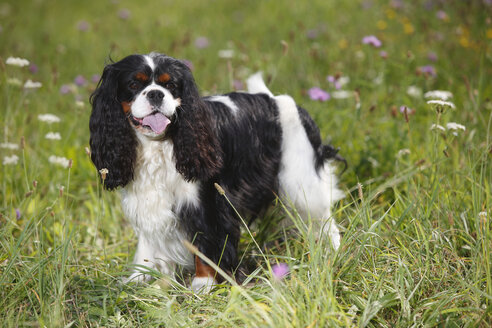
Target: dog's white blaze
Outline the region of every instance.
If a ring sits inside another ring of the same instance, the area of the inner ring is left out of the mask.
[[[282,129],[282,155],[279,176],[280,192],[287,204],[292,203],[303,218],[311,217],[320,221],[322,231],[330,235],[334,247],[338,248],[340,240],[338,229],[331,218],[331,207],[334,202],[343,198],[343,194],[337,187],[337,180],[331,165],[327,162],[320,171],[316,173],[314,150],[308,138],[299,116],[296,104],[290,96],[280,95],[275,98],[279,111],[280,122]]]
[[[213,102],[219,102],[225,105],[230,108],[232,112],[236,114],[237,113],[239,109],[237,105],[233,102],[231,98],[227,96],[213,96],[206,99]]]
[[[193,256],[184,246],[182,242],[187,236],[180,226],[176,215],[185,204],[199,205],[199,187],[197,183],[186,182],[176,169],[173,159],[173,147],[171,141],[153,141],[137,133],[140,144],[134,180],[122,189],[122,207],[125,214],[130,221],[139,239],[137,250],[134,259],[134,263],[157,269],[164,273],[172,274],[175,263],[190,268],[194,266]]]
[[[147,64],[148,65],[149,65],[153,72],[155,68],[155,64],[152,57],[152,53],[148,55],[145,55],[144,57]]]

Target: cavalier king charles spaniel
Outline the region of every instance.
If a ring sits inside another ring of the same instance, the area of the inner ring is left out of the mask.
[[[215,184],[220,185],[236,209],[243,215],[253,218],[259,215],[278,197],[297,211],[301,217],[315,220],[320,233],[329,237],[336,250],[340,243],[339,231],[331,216],[331,205],[344,196],[338,188],[333,160],[343,160],[332,146],[322,144],[318,128],[305,109],[299,107],[289,95],[274,96],[266,86],[259,72],[247,80],[248,92],[234,92],[223,95],[201,97],[191,72],[184,62],[162,54],[152,53],[146,55],[132,55],[105,67],[97,88],[91,96],[90,138],[91,158],[99,172],[104,187],[110,191],[120,187],[123,212],[131,223],[139,240],[134,259],[135,270],[127,281],[147,281],[150,277],[148,269],[159,269],[162,273],[172,275],[177,265],[196,270],[190,287],[195,291],[208,290],[223,279],[211,267],[190,252],[183,241],[190,241],[207,257],[228,273],[233,274],[238,266],[237,249],[240,236],[241,220],[225,198],[215,189]]]

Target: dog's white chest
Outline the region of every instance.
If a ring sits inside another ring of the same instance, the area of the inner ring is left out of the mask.
[[[130,221],[139,239],[145,239],[155,257],[159,257],[167,262],[183,265],[192,265],[192,257],[181,241],[188,238],[181,226],[177,214],[184,205],[198,205],[198,186],[194,183],[186,182],[180,174],[176,171],[173,159],[173,145],[167,141],[159,141],[141,140],[141,145],[134,174],[134,180],[122,190],[122,207],[125,214]]]

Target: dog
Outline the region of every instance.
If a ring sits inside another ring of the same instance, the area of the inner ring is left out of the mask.
[[[104,187],[109,190],[120,189],[123,212],[131,223],[139,240],[134,259],[136,269],[126,281],[148,281],[150,276],[144,267],[172,275],[177,266],[196,270],[190,287],[195,291],[208,291],[222,279],[212,268],[185,247],[183,240],[191,242],[206,256],[228,273],[233,273],[238,264],[237,252],[241,222],[234,209],[248,217],[256,217],[278,197],[293,207],[304,218],[310,217],[317,220],[320,233],[329,237],[335,250],[340,244],[340,233],[331,215],[331,205],[345,196],[338,187],[333,160],[344,160],[332,146],[322,144],[319,129],[306,110],[297,105],[289,95],[274,96],[266,86],[259,72],[248,79],[248,92],[234,92],[223,95],[201,97],[191,71],[183,61],[158,53],[151,53],[146,55],[135,54],[105,66],[97,87],[91,96],[90,137],[91,159],[98,170]],[[227,201],[215,188],[216,184],[222,187],[234,208]]]

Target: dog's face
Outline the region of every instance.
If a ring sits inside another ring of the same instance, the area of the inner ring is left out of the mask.
[[[175,117],[177,108],[180,107],[183,90],[183,82],[186,70],[183,63],[175,59],[169,57],[154,55],[156,56],[141,56],[130,59],[137,62],[132,63],[133,68],[129,71],[119,75],[117,91],[117,98],[131,125],[136,132],[150,138],[160,138],[165,134],[168,126]]]

